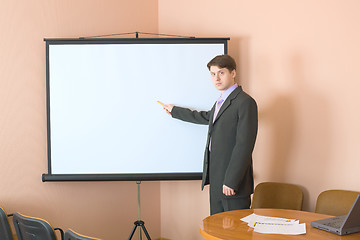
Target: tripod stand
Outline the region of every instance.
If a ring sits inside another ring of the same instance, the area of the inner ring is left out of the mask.
[[[137,181],[138,189],[138,220],[134,222],[134,226],[128,240],[131,240],[135,232],[137,227],[142,227],[140,228],[139,229],[139,240],[143,239],[142,238],[141,229],[143,229],[144,233],[148,240],[152,240],[151,239],[144,225],[145,224],[144,221],[141,220],[140,215],[140,187],[141,181]]]

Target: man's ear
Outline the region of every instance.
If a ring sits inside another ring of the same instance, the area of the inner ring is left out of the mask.
[[[234,79],[235,82],[236,72],[236,70],[234,70],[236,69],[232,70],[231,74],[233,79]]]

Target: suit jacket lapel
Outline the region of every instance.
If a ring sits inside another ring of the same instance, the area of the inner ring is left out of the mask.
[[[213,122],[214,113],[216,106],[216,101],[210,111],[210,116],[209,121],[210,125],[209,123],[210,126]]]
[[[210,111],[209,126],[209,133],[211,133],[213,126],[213,118],[216,105],[216,101],[215,103]]]
[[[221,107],[215,119],[215,121],[211,121],[212,124],[216,124],[215,123],[226,109],[230,106],[231,102],[242,90],[241,86],[238,86],[229,96],[225,101]],[[214,116],[210,117],[213,118],[213,117]]]

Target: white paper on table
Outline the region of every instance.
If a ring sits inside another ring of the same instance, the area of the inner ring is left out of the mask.
[[[241,219],[243,221],[249,223],[260,222],[264,222],[281,223],[292,223],[299,222],[294,219],[288,219],[284,218],[272,217],[258,215],[253,213]]]
[[[266,220],[267,221],[257,222],[253,222],[251,220],[248,224],[248,226],[254,228],[256,224],[260,224],[259,223],[263,224],[267,224],[284,225],[288,225],[299,224],[299,223],[298,219],[297,221],[287,222],[276,221]]]
[[[293,235],[306,234],[306,225],[305,223],[299,224],[286,224],[280,223],[276,224],[270,223],[256,223],[254,229],[255,232],[269,234],[278,234]]]

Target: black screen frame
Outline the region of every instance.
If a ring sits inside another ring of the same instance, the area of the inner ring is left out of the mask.
[[[60,38],[44,39],[46,46],[46,97],[47,131],[47,150],[48,174],[42,174],[42,182],[55,181],[158,181],[181,180],[202,180],[202,172],[192,173],[145,173],[123,174],[52,174],[51,169],[51,133],[50,110],[50,84],[49,53],[49,45],[80,44],[205,44],[220,43],[224,44],[224,53],[227,54],[228,50],[228,42],[231,38],[196,38],[193,37],[189,38]]]

